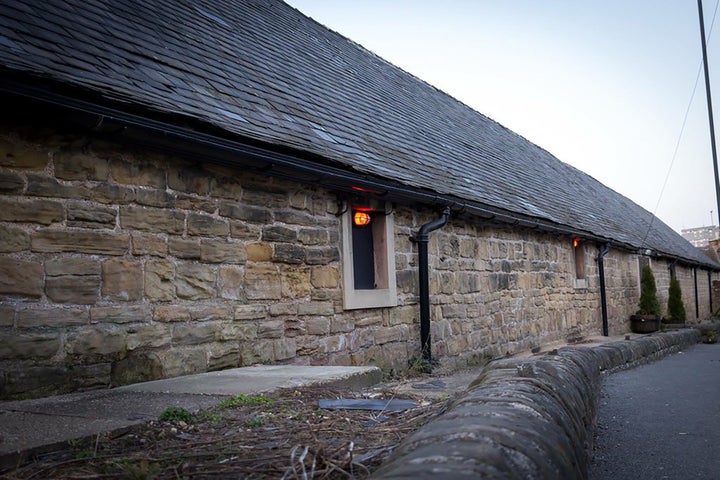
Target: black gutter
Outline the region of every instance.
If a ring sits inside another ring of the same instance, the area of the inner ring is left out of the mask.
[[[427,362],[427,368],[431,370],[432,360],[430,326],[429,274],[428,249],[429,233],[443,227],[448,221],[450,216],[451,208],[447,205],[443,210],[441,217],[425,224],[421,226],[418,233],[410,239],[418,244],[419,270],[419,292],[420,314],[420,330],[422,358]]]
[[[602,332],[603,336],[609,336],[608,316],[607,309],[606,290],[604,266],[604,256],[610,251],[610,244],[606,243],[601,250],[597,258],[599,273],[602,320]]]
[[[284,153],[262,146],[257,146],[142,116],[55,92],[50,89],[0,78],[0,91],[51,104],[75,111],[102,117],[103,122],[115,122],[128,128],[122,133],[129,139],[140,143],[144,146],[174,153],[185,157],[197,159],[199,155],[217,164],[228,166],[250,166],[265,174],[339,191],[358,194],[357,186],[368,190],[370,194],[387,201],[394,201],[405,204],[448,205],[460,206],[463,212],[493,222],[570,236],[579,236],[586,240],[611,244],[629,251],[638,251],[636,246],[542,219],[503,210],[480,203],[469,203],[464,199],[408,186],[360,172],[347,170],[327,165],[321,165],[298,154]],[[664,256],[677,259],[689,265],[701,265],[720,271],[717,266],[703,264],[696,260],[684,259],[656,250]],[[211,156],[204,148],[213,148],[219,155]],[[237,137],[242,135],[228,130],[222,130]],[[195,148],[183,147],[189,141]],[[186,122],[190,119],[180,116]],[[274,144],[273,148],[283,148]],[[133,128],[141,130],[134,133]]]

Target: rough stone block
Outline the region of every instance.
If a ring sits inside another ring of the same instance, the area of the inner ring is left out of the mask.
[[[245,292],[248,299],[266,300],[273,299],[280,299],[282,295],[282,280],[275,265],[255,264],[247,264],[245,274]]]
[[[399,325],[391,327],[383,328],[375,330],[375,344],[380,345],[391,342],[399,342],[408,340],[408,329],[407,325]]]
[[[0,305],[0,327],[13,327],[15,324],[15,307],[11,306]]]
[[[136,185],[161,189],[166,189],[166,176],[164,171],[154,165],[143,162],[135,162],[131,163],[123,160],[117,161],[110,162],[110,171],[114,181],[121,184]]]
[[[105,261],[102,265],[102,295],[112,300],[127,301],[135,301],[142,298],[143,286],[143,277],[142,266],[139,262],[125,259],[112,259]]]
[[[24,189],[25,185],[25,181],[23,177],[19,174],[11,171],[0,170],[0,193],[6,194],[21,193]]]
[[[256,323],[246,322],[242,322],[240,323],[237,322],[233,323],[223,323],[217,334],[218,340],[223,341],[252,342],[257,338],[258,331],[258,327]]]
[[[0,332],[0,359],[12,360],[13,359],[24,359],[33,360],[48,359],[56,355],[60,347],[60,333],[20,333]]]
[[[49,225],[58,222],[62,222],[65,218],[65,212],[62,203],[56,201],[39,199],[22,200],[6,197],[0,197],[0,221],[15,222],[36,223],[44,225]]]
[[[187,347],[183,348],[174,348],[164,353],[164,358],[162,362],[163,368],[163,377],[171,377],[201,373],[207,371],[207,367],[206,354],[203,348],[196,347]]]
[[[343,351],[347,350],[349,344],[345,335],[340,334],[326,337],[319,339],[319,348],[322,353],[334,353]]]
[[[306,226],[316,226],[321,220],[320,218],[301,211],[293,210],[276,210],[274,213],[276,223],[277,222],[293,225]]]
[[[247,257],[244,245],[240,243],[235,243],[222,240],[214,240],[202,239],[200,246],[200,255],[201,261],[208,263],[241,264],[245,263]]]
[[[234,320],[245,320],[262,319],[267,316],[267,307],[264,305],[237,305],[234,310]]]
[[[101,357],[119,356],[125,349],[125,332],[108,325],[96,325],[91,327],[87,327],[72,333],[68,334],[65,344],[65,349],[69,355],[94,358]]]
[[[189,307],[190,316],[192,321],[196,322],[219,321],[226,321],[234,319],[232,308],[229,306],[221,306],[207,305],[205,306],[197,306]]]
[[[317,301],[313,302],[305,303],[298,304],[298,316],[309,315],[334,315],[334,310],[333,303],[329,301],[322,302]]]
[[[197,345],[211,342],[215,340],[217,331],[220,329],[219,324],[215,322],[192,322],[186,323],[175,324],[172,329],[172,341],[173,345]]]
[[[240,221],[232,220],[230,222],[230,233],[232,238],[254,241],[260,240],[261,235],[261,226]]]
[[[115,306],[93,307],[90,310],[90,317],[91,323],[115,323],[119,324],[132,323],[148,323],[152,318],[152,310],[150,306],[142,304],[143,305],[125,305]]]
[[[177,296],[184,299],[191,300],[197,300],[215,297],[215,285],[216,277],[212,267],[206,265],[194,264],[181,264],[176,267],[175,283]]]
[[[273,257],[273,261],[281,263],[294,264],[302,264],[305,260],[305,249],[299,245],[283,243],[280,243],[275,245]]]
[[[322,248],[306,248],[305,263],[309,265],[326,265],[330,263],[339,261],[340,257],[338,247],[324,247]]]
[[[53,327],[81,325],[87,325],[89,322],[89,315],[87,309],[75,308],[67,309],[55,307],[57,308],[21,308],[17,313],[17,328]]]
[[[306,228],[298,230],[298,241],[304,245],[328,245],[329,241],[329,237],[327,229],[320,229],[314,228],[312,229]]]
[[[151,207],[166,208],[172,208],[176,207],[176,198],[174,194],[163,190],[141,189],[137,189],[135,193],[135,200],[138,204]]]
[[[151,323],[153,324],[137,325],[129,327],[128,326],[126,344],[128,351],[144,348],[159,348],[169,345],[171,340],[171,329],[169,324],[163,323]]]
[[[312,286],[310,282],[310,271],[309,267],[281,266],[282,290],[282,294],[284,297],[295,298],[300,298],[307,297],[312,292]]]
[[[353,331],[355,328],[355,323],[353,317],[347,317],[338,316],[332,317],[331,324],[331,333],[345,333]]]
[[[188,234],[193,235],[209,237],[225,237],[229,235],[230,231],[227,220],[200,213],[189,213],[188,215],[187,222]]]
[[[168,250],[167,239],[160,235],[146,234],[134,232],[131,235],[132,253],[136,256],[151,255],[149,256],[163,257],[167,256]]]
[[[14,259],[7,257],[0,257],[0,294],[4,294],[31,297],[41,297],[43,290],[43,281],[44,279],[43,268],[40,263]]]
[[[275,361],[280,361],[289,359],[295,357],[297,348],[296,342],[294,338],[281,338],[273,341],[273,352]]]
[[[155,233],[183,234],[185,226],[185,215],[182,211],[135,206],[124,206],[120,208],[120,224],[122,228],[129,229],[133,229]]]
[[[211,347],[208,357],[208,371],[213,371],[222,370],[230,368],[235,368],[240,366],[240,348],[235,344],[222,344],[220,345]]]
[[[330,330],[330,319],[323,317],[313,317],[311,318],[307,318],[305,322],[306,324],[306,330],[308,335],[325,335],[329,334]]]
[[[221,266],[218,270],[218,294],[221,298],[233,300],[239,300],[243,299],[244,275],[244,270],[242,267],[226,266]]]
[[[45,290],[47,297],[58,303],[83,304],[94,304],[97,300],[100,287],[100,265],[98,261],[90,258],[78,257],[63,257],[47,261],[45,265],[46,280],[45,285]]]
[[[272,244],[264,243],[253,243],[246,245],[247,260],[250,261],[259,262],[270,261],[273,255],[273,251]]]
[[[87,186],[80,184],[72,184],[68,185],[62,184],[53,177],[49,177],[45,175],[31,174],[27,174],[27,187],[24,193],[29,196],[55,197],[60,198],[84,199],[88,199],[92,196]]]
[[[269,314],[272,316],[293,316],[297,315],[298,307],[296,303],[274,303],[269,306]]]
[[[265,320],[260,322],[258,326],[258,338],[279,338],[283,336],[285,329],[285,324],[284,320],[279,319],[277,320]]]
[[[108,179],[109,171],[108,160],[98,157],[80,149],[64,149],[54,153],[53,157],[55,174],[57,178],[65,180],[91,180],[104,181]]]
[[[55,230],[41,230],[31,233],[31,251],[42,253],[60,253],[64,252],[75,253],[84,253],[98,255],[123,255],[128,252],[130,244],[130,237],[126,234],[116,234],[107,232],[85,231],[67,230],[63,231]]]
[[[169,237],[168,244],[169,253],[177,258],[186,259],[194,259],[199,260],[201,255],[200,244],[199,239],[175,237]]]
[[[111,381],[114,386],[119,386],[155,380],[162,377],[162,365],[158,355],[154,352],[133,352],[127,357],[113,363],[111,373]]]
[[[104,183],[92,186],[89,190],[89,199],[102,203],[109,204],[127,204],[135,201],[135,191],[133,188],[117,185]]]
[[[175,201],[176,208],[186,210],[207,212],[213,214],[217,209],[217,203],[214,199],[210,199],[203,197],[199,197],[192,195],[174,193],[176,198]]]
[[[274,186],[266,181],[263,184],[259,185],[257,189],[249,188],[249,184],[246,183],[243,195],[243,201],[252,205],[264,205],[273,208],[281,208],[289,206],[289,200],[288,195],[285,191]],[[271,191],[273,189],[277,190],[277,192]]]
[[[47,151],[37,149],[24,145],[17,141],[17,143],[5,140],[0,140],[0,165],[11,168],[34,169],[44,169],[49,162],[49,157]]]
[[[242,185],[237,179],[230,176],[221,176],[215,175],[211,180],[210,191],[210,195],[216,197],[238,200],[242,197]]]
[[[153,320],[161,322],[173,322],[190,321],[191,318],[189,310],[186,306],[180,305],[161,305],[155,307],[153,311]]]
[[[233,202],[222,202],[219,207],[219,214],[224,217],[251,223],[262,224],[266,224],[272,222],[272,213],[266,208],[245,205]]]
[[[22,229],[11,225],[0,225],[0,252],[7,253],[18,252],[30,249],[30,237],[29,233]]]
[[[264,339],[262,340],[258,340],[251,343],[241,343],[240,348],[241,366],[247,366],[259,363],[269,363],[273,362],[274,358],[273,339]]]
[[[311,269],[311,283],[316,288],[337,288],[339,285],[339,273],[337,267],[331,266],[316,266]]]
[[[169,170],[167,175],[168,185],[171,189],[199,195],[208,195],[210,187],[210,178],[204,171],[198,168],[189,167],[187,168]]]
[[[297,241],[297,231],[293,230],[293,229],[278,225],[269,225],[262,228],[262,240],[266,242],[288,242],[293,243]]]
[[[151,301],[170,301],[175,299],[175,268],[174,264],[166,260],[151,260],[146,262],[145,266],[144,289],[146,297]]]
[[[113,229],[116,224],[117,212],[115,208],[89,203],[73,202],[69,202],[67,206],[67,227],[90,228],[102,229],[101,228]]]

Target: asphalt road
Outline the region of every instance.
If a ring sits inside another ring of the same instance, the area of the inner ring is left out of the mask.
[[[720,479],[720,344],[708,345],[700,344],[648,365],[610,375],[605,381],[601,394],[597,435],[589,475],[590,480],[659,479],[683,480],[688,479]]]

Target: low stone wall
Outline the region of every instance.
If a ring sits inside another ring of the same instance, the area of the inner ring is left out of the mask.
[[[545,356],[528,359],[509,359],[491,363],[471,385],[465,395],[455,402],[448,411],[407,438],[384,465],[374,474],[373,478],[464,478],[587,479],[602,373],[627,368],[656,359],[700,341],[700,332],[695,329],[685,329],[592,347],[566,347]]]

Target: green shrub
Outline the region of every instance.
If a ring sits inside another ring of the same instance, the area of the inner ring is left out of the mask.
[[[674,277],[670,280],[668,303],[668,316],[672,323],[684,323],[686,320],[686,313],[682,297],[682,293],[679,281]]]
[[[641,276],[641,293],[637,315],[660,315],[660,306],[657,297],[657,291],[655,279],[649,264],[642,267]]]

